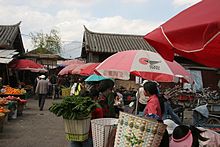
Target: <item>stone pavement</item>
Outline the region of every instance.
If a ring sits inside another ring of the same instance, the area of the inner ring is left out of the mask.
[[[24,111],[23,112],[23,116],[20,116],[13,120],[8,121],[4,126],[3,131],[0,135],[0,147],[68,147],[69,143],[65,140],[64,127],[62,118],[58,117],[56,117],[53,113],[49,112],[48,108],[50,107],[53,101],[53,100],[50,99],[46,99],[45,106],[43,111],[39,111],[38,104],[38,100],[30,99],[28,99],[28,102],[26,107]],[[54,100],[55,101],[61,101],[59,100]]]

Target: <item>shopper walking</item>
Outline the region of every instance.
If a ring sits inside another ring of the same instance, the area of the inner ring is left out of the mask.
[[[48,87],[49,83],[48,80],[44,79],[46,78],[45,75],[43,75],[39,76],[40,79],[37,84],[36,88],[35,93],[38,94],[39,98],[39,104],[38,102],[39,106],[41,112],[42,111],[44,106],[45,101],[48,91]]]

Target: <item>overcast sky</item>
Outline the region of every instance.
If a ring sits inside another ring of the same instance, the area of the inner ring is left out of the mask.
[[[1,14],[0,24],[4,25],[4,24],[8,25],[15,24],[22,20],[22,22],[20,26],[24,44],[25,48],[29,50],[33,49],[29,37],[24,35],[28,35],[32,32],[43,32],[47,33],[54,28],[60,31],[61,40],[65,43],[71,41],[77,41],[82,42],[84,28],[83,24],[90,30],[94,32],[110,33],[133,34],[144,35],[151,31],[181,11],[201,0],[0,0],[0,16]],[[76,49],[78,44],[80,43],[76,42]]]

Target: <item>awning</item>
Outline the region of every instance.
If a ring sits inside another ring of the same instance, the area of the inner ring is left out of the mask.
[[[20,53],[15,51],[17,50],[11,50],[1,49],[0,52],[0,63],[7,64],[13,60],[13,56],[18,54]]]

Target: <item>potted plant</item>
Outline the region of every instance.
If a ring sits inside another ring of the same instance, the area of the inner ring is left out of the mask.
[[[67,140],[72,141],[83,141],[87,139],[90,126],[91,114],[92,110],[96,107],[97,103],[89,97],[75,96],[68,96],[63,99],[61,103],[53,103],[49,110],[57,116],[59,117],[62,116],[64,120],[65,131]]]

